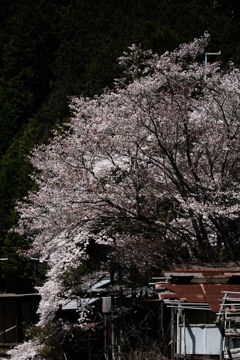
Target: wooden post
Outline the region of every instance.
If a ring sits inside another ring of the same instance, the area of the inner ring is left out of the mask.
[[[115,360],[115,329],[114,322],[113,311],[111,311],[111,348],[112,356],[112,360]]]
[[[20,342],[19,336],[20,322],[20,308],[19,303],[17,300],[15,304],[16,318],[16,333],[15,338],[16,336],[16,342]]]
[[[91,335],[89,332],[88,343],[88,360],[91,360]],[[90,333],[90,330],[89,331]]]
[[[5,343],[5,301],[3,301],[2,316],[2,343]]]
[[[108,315],[104,314],[104,355],[106,360],[108,360],[109,356],[108,358],[108,353],[107,338],[107,316]]]

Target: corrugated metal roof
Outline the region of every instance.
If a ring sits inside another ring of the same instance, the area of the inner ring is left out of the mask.
[[[197,271],[191,270],[168,270],[163,272],[165,276],[200,276],[204,277],[209,276],[219,276],[217,275],[234,276],[239,275],[240,277],[240,270],[236,270],[226,269],[224,270],[201,270]]]
[[[177,299],[183,302],[198,303],[209,303],[210,307],[213,312],[218,312],[220,307],[220,301],[223,296],[223,291],[236,292],[240,292],[240,284],[175,284],[165,283],[163,284],[156,284],[155,286],[156,290],[161,291],[158,295],[160,300],[167,299]],[[232,294],[231,297],[239,297],[239,294]]]
[[[85,307],[88,307],[86,306],[91,305],[96,302],[101,300],[101,298],[83,298],[79,300],[75,299],[70,301],[62,307],[62,310],[76,310],[78,309],[80,305]],[[80,301],[80,304],[79,303]]]
[[[98,289],[103,288],[107,285],[110,285],[111,283],[110,277],[106,277],[100,280],[90,288],[93,290],[94,290]]]
[[[192,270],[196,271],[209,270],[218,270],[222,271],[223,269],[226,270],[226,269],[240,271],[240,261],[227,261],[229,262],[213,263],[202,263],[190,262],[186,263],[176,264],[175,270]]]

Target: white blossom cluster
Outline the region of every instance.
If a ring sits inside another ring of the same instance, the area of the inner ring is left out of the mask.
[[[10,351],[11,357],[12,360],[30,360],[34,359],[35,356],[38,355],[37,349],[41,346],[39,343],[40,342],[36,339],[37,340],[32,340],[24,342],[24,343],[19,345],[14,349],[13,349]]]

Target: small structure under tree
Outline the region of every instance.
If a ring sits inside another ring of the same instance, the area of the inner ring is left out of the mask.
[[[169,316],[170,326],[166,334],[169,340],[169,347],[165,355],[171,360],[180,359],[237,359],[240,355],[240,270],[204,268],[205,269],[197,268],[193,270],[184,270],[164,271],[164,277],[156,281],[154,286],[158,294],[158,297],[171,312]]]

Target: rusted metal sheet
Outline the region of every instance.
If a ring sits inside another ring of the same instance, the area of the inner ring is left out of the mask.
[[[219,275],[217,276],[213,276],[199,277],[195,277],[189,282],[193,283],[197,283],[201,284],[211,283],[220,284],[218,283],[224,284],[229,282],[232,277],[233,276],[223,275],[219,276]]]
[[[200,263],[202,264],[192,263],[178,264],[175,270],[193,270],[197,271],[204,270],[218,270],[222,271],[223,269],[231,271],[239,271],[240,267],[240,262],[238,261],[234,261],[234,262],[218,263],[212,264],[214,263]]]
[[[172,276],[170,275],[177,276],[187,276],[185,275],[200,276],[204,277],[213,276],[219,276],[223,275],[230,276],[234,276],[239,275],[240,277],[240,271],[238,270],[201,270],[197,271],[191,270],[179,270],[181,271],[175,270],[170,271],[166,270],[168,271],[164,271],[164,275],[167,276]]]
[[[168,298],[173,299],[177,299],[183,302],[200,303],[208,303],[210,306],[212,312],[218,312],[220,308],[220,301],[223,295],[223,291],[232,292],[240,292],[240,284],[170,284],[163,283],[165,284],[156,284],[155,286],[156,290],[163,291],[158,294],[160,300]],[[239,297],[239,294],[232,294],[231,296],[235,297]],[[171,292],[165,292],[169,290]]]

